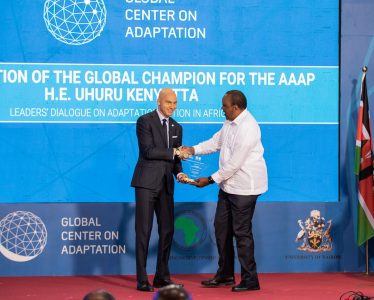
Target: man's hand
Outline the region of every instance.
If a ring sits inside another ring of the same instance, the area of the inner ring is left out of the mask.
[[[185,160],[189,158],[193,155],[194,155],[194,149],[195,148],[186,146],[182,146],[177,149],[180,151],[180,156],[178,156],[180,159]]]
[[[182,173],[179,173],[177,176],[177,180],[182,183],[189,184],[194,184],[195,181],[194,180],[189,178],[186,174]]]
[[[208,177],[201,177],[203,178],[199,178],[194,181],[196,182],[192,184],[195,185],[197,187],[204,187],[208,185],[209,185]]]

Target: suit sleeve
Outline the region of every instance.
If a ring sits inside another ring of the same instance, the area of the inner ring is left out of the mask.
[[[154,146],[152,128],[150,122],[149,122],[143,118],[139,118],[137,122],[136,128],[136,132],[138,140],[139,146],[139,150],[144,158],[151,160],[166,160],[173,161],[173,148],[159,147]]]
[[[173,173],[176,178],[179,173],[183,172],[182,164],[180,159],[176,156],[174,159],[174,164]],[[180,133],[178,135],[178,146],[179,148],[182,144],[182,131],[183,131],[181,126],[179,126],[179,129]]]

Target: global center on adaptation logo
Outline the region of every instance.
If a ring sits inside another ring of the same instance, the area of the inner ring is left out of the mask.
[[[47,242],[47,232],[46,227],[40,218],[31,212],[23,211],[16,211],[9,214],[0,221],[0,251],[7,259],[17,262],[25,262],[33,259],[43,252]]]
[[[49,32],[58,40],[69,45],[82,45],[90,42],[99,36],[103,30],[106,22],[106,8],[103,0],[46,0],[44,6],[44,11],[43,15],[46,26]]]

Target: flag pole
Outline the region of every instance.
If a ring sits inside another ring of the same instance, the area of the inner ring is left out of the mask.
[[[358,177],[358,192],[357,231],[357,244],[360,246],[365,243],[365,273],[360,274],[364,276],[370,276],[369,269],[369,239],[374,236],[374,209],[373,204],[374,176],[374,156],[372,146],[372,142],[369,107],[366,80],[366,74],[368,70],[367,66],[362,66],[362,73],[363,71],[361,82],[360,105],[358,116],[356,143],[355,166],[355,173]]]
[[[365,275],[368,276],[369,274],[369,247],[368,240],[366,240],[365,247],[365,260],[366,268]],[[367,66],[363,66],[365,67],[362,67],[363,75],[363,77],[366,76],[366,73],[368,69]]]
[[[365,275],[368,276],[369,274],[369,250],[368,239],[366,242],[366,247],[365,245],[366,250],[365,253],[366,251],[365,257],[366,255],[366,271]]]

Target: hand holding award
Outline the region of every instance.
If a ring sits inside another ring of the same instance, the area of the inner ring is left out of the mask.
[[[186,175],[187,174],[182,173],[180,174],[179,174],[178,178],[177,178],[179,182],[186,184],[194,184],[195,182],[196,181],[190,178]]]

